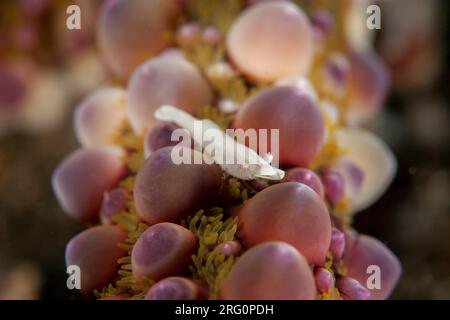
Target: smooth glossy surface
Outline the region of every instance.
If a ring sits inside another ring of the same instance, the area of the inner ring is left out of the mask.
[[[401,275],[401,266],[399,261],[395,255],[380,241],[372,237],[365,235],[352,235],[347,238],[347,248],[343,257],[348,276],[356,279],[363,285],[367,287],[368,280],[372,285],[377,284],[368,278],[375,272],[372,269],[369,274],[367,271],[370,266],[374,266],[378,268],[377,274],[380,276],[380,285],[379,289],[375,288],[369,290],[371,294],[371,299],[379,300],[380,299],[387,299],[395,287]]]
[[[79,149],[70,154],[55,170],[52,177],[52,186],[59,203],[67,214],[76,220],[82,223],[95,222],[98,220],[99,210],[102,200],[104,192],[110,190],[118,183],[125,173],[126,169],[122,159],[124,155],[123,150],[117,147],[102,147],[98,148]]]
[[[310,267],[304,257],[292,246],[282,242],[267,242],[254,247],[245,252],[236,262],[227,277],[220,292],[220,298],[227,300],[266,300],[270,299],[277,300],[311,300],[315,298],[316,291],[313,274]]]
[[[310,264],[323,265],[326,253],[329,247],[331,236],[331,223],[328,211],[322,199],[310,188],[300,183],[294,182],[287,182],[274,185],[265,189],[246,202],[238,212],[239,222],[238,235],[245,246],[250,247],[266,241],[284,241],[296,247]]]
[[[287,171],[285,176],[284,181],[289,182],[297,182],[302,183],[306,185],[312,189],[322,198],[324,197],[324,188],[320,179],[319,176],[312,171],[308,169],[304,168],[292,168]]]
[[[305,75],[311,65],[313,47],[311,29],[307,17],[299,7],[286,1],[268,1],[256,4],[245,10],[234,22],[227,35],[226,44],[230,58],[242,73],[257,81],[270,82],[292,75]]]
[[[252,128],[257,130],[262,129],[268,130],[267,135],[268,137],[267,142],[268,150],[275,154],[277,150],[272,150],[271,129],[279,130],[279,152],[280,164],[283,166],[295,166],[308,167],[320,151],[322,147],[325,133],[325,129],[323,117],[320,111],[311,97],[309,93],[300,88],[292,86],[281,86],[262,90],[252,96],[242,105],[237,114],[233,126],[235,128],[241,128],[245,130]]]
[[[145,296],[144,300],[198,300],[206,298],[206,290],[197,283],[191,279],[180,277],[169,277],[160,281],[151,287]]]
[[[165,147],[154,152],[147,160],[136,176],[136,181],[134,187],[134,199],[138,217],[150,225],[155,223],[168,221],[178,223],[188,215],[192,215],[198,210],[202,208],[206,208],[220,199],[222,184],[222,170],[218,165],[198,164],[175,164],[171,158],[172,147]],[[202,156],[199,152],[184,148],[185,153],[191,151],[193,156]]]
[[[166,104],[175,106],[189,113],[194,114],[199,108],[212,104],[213,94],[208,83],[197,68],[183,57],[181,53],[175,50],[170,50],[157,57],[148,60],[137,68],[130,80],[128,86],[128,117],[133,128],[137,134],[146,134],[156,122],[154,115],[155,110],[161,106]]]
[[[126,91],[120,88],[106,87],[95,91],[82,100],[76,108],[74,115],[74,129],[79,142],[85,147],[102,145],[107,144],[113,144],[114,135],[120,128],[126,118]]]
[[[115,274],[119,266],[117,260],[126,254],[126,252],[118,248],[117,244],[125,240],[127,234],[125,230],[116,226],[96,226],[80,233],[70,240],[66,247],[65,256],[66,262],[66,266],[70,266],[74,265],[79,267],[81,272],[81,293],[88,295],[92,295],[94,289],[100,289],[108,283]]]
[[[191,255],[194,254],[197,248],[197,239],[193,233],[187,229],[177,224],[169,223],[160,223],[150,227],[141,235],[133,248],[131,257],[133,274],[138,280],[144,278],[156,281],[169,276],[178,275],[186,270],[191,261]]]
[[[131,1],[123,0],[108,0],[103,3],[98,19],[98,25],[97,34],[100,52],[113,72],[125,81],[137,66],[150,57],[158,53],[171,44],[168,32],[173,31],[180,9],[177,1],[169,0],[135,0]]]

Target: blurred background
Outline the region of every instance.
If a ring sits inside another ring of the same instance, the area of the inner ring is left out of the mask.
[[[81,97],[109,78],[95,50],[95,20],[101,0],[1,0],[0,6],[0,299],[58,299],[75,298],[76,294],[67,290],[64,257],[64,247],[68,240],[83,228],[64,214],[54,198],[49,177],[56,166],[67,154],[78,146],[72,128],[71,115],[74,107]],[[393,80],[393,86],[384,112],[370,127],[386,141],[397,156],[399,168],[396,178],[388,191],[375,205],[355,217],[355,227],[358,231],[372,235],[382,240],[397,254],[403,266],[403,275],[392,299],[450,299],[450,109],[449,104],[450,76],[449,55],[450,33],[448,12],[450,2],[443,0],[381,0],[382,28],[375,36],[375,46],[390,68]],[[75,2],[81,5],[83,16],[81,31],[68,31],[65,24],[67,6]]]

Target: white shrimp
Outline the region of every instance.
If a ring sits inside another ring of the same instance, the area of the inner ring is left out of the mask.
[[[224,132],[221,128],[211,121],[206,119],[202,120],[197,119],[189,114],[173,106],[165,105],[157,109],[154,114],[155,118],[162,121],[170,121],[189,131],[195,142],[202,147],[203,153],[212,158],[215,162],[221,166],[223,170],[232,176],[244,180],[252,180],[258,178],[273,180],[281,180],[284,176],[284,171],[271,166],[272,155],[268,154],[261,158],[256,152],[244,145],[236,141]],[[203,129],[199,138],[198,132],[193,131],[195,127]],[[196,126],[196,121],[201,121],[201,126]]]

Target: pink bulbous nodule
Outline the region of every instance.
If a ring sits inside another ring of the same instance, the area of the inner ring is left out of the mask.
[[[368,300],[371,298],[371,294],[369,290],[362,285],[358,280],[348,277],[341,277],[336,280],[336,286],[344,300]]]
[[[128,117],[133,128],[137,134],[146,134],[157,121],[154,117],[154,113],[156,109],[163,105],[173,105],[189,113],[194,114],[199,108],[212,104],[213,94],[211,88],[197,67],[184,58],[182,54],[178,51],[170,50],[154,58],[149,59],[138,67],[134,72],[128,84]]]
[[[130,192],[126,189],[122,188],[116,188],[109,191],[105,192],[102,202],[100,210],[100,221],[104,224],[108,225],[113,223],[112,218],[122,212],[126,210],[128,206],[128,203],[132,200],[132,196]]]
[[[338,161],[336,169],[340,172],[344,180],[346,193],[352,201],[357,198],[363,186],[365,174],[363,170],[352,161],[343,157]]]
[[[287,1],[265,1],[249,7],[241,13],[231,26],[227,34],[226,45],[230,59],[244,75],[259,82],[272,82],[288,76],[297,75],[304,75],[309,70],[312,60],[313,46],[311,28],[307,17],[299,7]]]
[[[101,225],[85,230],[70,240],[66,247],[65,254],[66,265],[71,266],[75,265],[79,267],[81,272],[81,293],[88,295],[93,294],[93,289],[100,289],[107,284],[116,273],[119,266],[117,260],[127,253],[116,245],[126,239],[127,233],[124,229],[116,226],[105,226]]]
[[[331,168],[327,168],[321,170],[320,174],[325,191],[326,197],[333,206],[335,206],[341,201],[344,196],[344,181],[342,175],[336,170]]]
[[[339,91],[344,94],[348,82],[350,69],[350,65],[347,58],[340,54],[334,54],[330,55],[330,56],[325,63],[324,68],[325,77],[325,81],[324,85],[330,90]]]
[[[151,287],[143,299],[148,300],[202,300],[207,298],[207,291],[201,286],[196,282],[191,279],[186,278],[182,277],[169,277],[161,280]]]
[[[218,44],[221,40],[222,38],[220,32],[215,28],[211,26],[207,26],[203,31],[202,37],[204,42],[206,43],[213,44]]]
[[[237,256],[241,254],[244,250],[243,246],[242,245],[239,241],[234,240],[232,241],[227,241],[222,243],[217,246],[217,250],[221,253],[226,257],[231,256]]]
[[[200,24],[196,22],[190,22],[181,26],[177,31],[177,40],[179,44],[184,45],[191,45],[197,42],[200,38],[202,34],[202,28]]]
[[[198,245],[198,241],[195,235],[189,230],[177,224],[165,222],[150,226],[139,238],[134,246],[131,254],[133,275],[139,280],[144,278],[156,281],[169,276],[179,275],[185,271],[191,262],[191,255],[195,253]]]
[[[127,80],[137,66],[150,57],[160,52],[171,44],[170,38],[164,35],[168,32],[174,31],[177,18],[180,12],[180,5],[174,0],[163,1],[153,0],[135,0],[131,1],[123,0],[109,0],[104,2],[99,13],[97,35],[100,52],[108,65],[113,71],[117,75],[123,80]]]
[[[316,291],[313,273],[305,258],[292,246],[283,242],[273,241],[260,244],[248,250],[237,260],[224,282],[219,295],[221,299],[228,300],[310,300],[315,299]]]
[[[175,135],[173,136],[175,130],[182,128],[174,123],[170,122],[157,122],[150,130],[146,136],[144,143],[144,154],[145,158],[149,157],[151,153],[164,147],[179,145],[189,148],[193,148],[196,146],[191,138],[190,141],[185,141]],[[186,130],[186,136],[190,136],[189,132]],[[179,140],[174,140],[171,138],[179,138]]]
[[[330,290],[334,288],[334,277],[332,273],[328,270],[324,268],[320,267],[314,269],[314,277],[317,290],[321,293],[326,293],[330,292]]]
[[[374,273],[367,272],[371,266],[380,269],[373,272],[379,272],[380,278],[379,289],[375,287],[369,290],[371,294],[371,299],[378,300],[387,299],[395,287],[401,275],[401,266],[396,256],[380,241],[372,237],[365,235],[351,235],[347,237],[346,248],[343,258],[344,264],[347,270],[347,275],[359,281],[361,284],[366,285],[369,277]]]
[[[309,264],[322,265],[329,247],[331,238],[331,222],[327,207],[322,199],[310,188],[301,183],[293,182],[286,182],[271,186],[258,193],[244,204],[238,212],[239,221],[238,232],[239,237],[245,247],[251,247],[267,241],[284,241],[294,246],[307,260]]]
[[[154,152],[146,161],[137,174],[134,189],[134,201],[136,208],[138,217],[142,220],[151,225],[160,222],[166,222],[166,221],[178,223],[188,215],[217,202],[221,197],[223,174],[221,168],[215,164],[207,164],[203,162],[200,164],[190,164],[182,163],[176,165],[172,159],[172,150],[179,147],[165,147]],[[182,147],[178,149],[185,154],[191,154],[192,158],[197,157],[201,159],[202,155],[200,152]]]
[[[275,155],[278,149],[272,150],[271,129],[279,130],[279,158],[281,166],[293,166],[308,167],[321,150],[323,144],[325,133],[325,127],[323,117],[319,109],[309,94],[300,88],[292,86],[281,86],[265,89],[251,96],[239,109],[232,127],[238,129],[253,129],[258,130],[263,129],[268,130],[267,135],[267,152],[271,152]]]
[[[99,211],[104,193],[114,187],[126,173],[126,168],[122,158],[124,154],[123,150],[119,147],[105,146],[106,147],[89,148],[76,150],[63,160],[63,161],[54,171],[52,177],[52,184],[54,192],[61,206],[68,215],[81,223],[94,222],[98,220]]]
[[[320,179],[319,176],[312,171],[306,168],[294,168],[287,170],[286,175],[283,181],[290,182],[297,182],[302,183],[313,189],[321,198],[324,198],[324,188]]]
[[[330,247],[330,251],[332,255],[335,260],[339,260],[342,258],[345,248],[346,239],[345,238],[345,234],[341,231],[336,228],[333,227],[332,229]]]
[[[74,129],[79,142],[85,147],[102,145],[107,144],[112,144],[114,135],[126,119],[126,91],[120,88],[106,87],[95,91],[82,100],[78,105],[74,113]]]

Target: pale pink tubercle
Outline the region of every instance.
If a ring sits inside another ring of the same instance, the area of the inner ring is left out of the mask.
[[[177,31],[176,38],[177,36],[177,42],[181,44],[182,45],[191,45],[198,41],[200,39],[202,32],[201,26],[199,23],[195,22],[190,22],[181,26]]]
[[[235,20],[228,33],[226,41],[228,52],[231,60],[243,74],[254,80],[262,82],[272,82],[290,75],[304,75],[310,67],[313,52],[312,33],[307,17],[299,7],[286,1],[266,1],[248,8]]]
[[[123,123],[126,118],[126,93],[124,89],[113,87],[104,87],[94,91],[81,101],[76,108],[74,115],[74,128],[79,142],[85,147],[102,145],[107,144],[113,144],[113,137]]]
[[[180,143],[184,143],[182,141],[176,141],[172,140],[172,136],[175,130],[182,128],[174,123],[170,122],[157,122],[149,131],[146,136],[144,142],[144,155],[147,159],[151,154],[153,152],[161,148],[169,146],[174,146]],[[185,143],[182,145],[186,147],[192,147],[188,144]]]
[[[330,271],[324,268],[320,267],[314,269],[314,276],[317,290],[321,293],[326,293],[330,292],[331,289],[334,288],[334,277]]]
[[[184,58],[182,54],[177,50],[169,50],[156,57],[148,60],[138,67],[133,74],[128,84],[128,100],[127,113],[131,126],[138,135],[142,135],[148,132],[157,121],[154,117],[154,111],[162,105],[173,105],[189,113],[194,113],[201,107],[212,104],[213,94],[211,88],[197,67]],[[165,85],[170,82],[170,86]]]
[[[292,246],[283,242],[274,241],[260,244],[248,250],[237,260],[224,282],[219,295],[221,299],[228,300],[251,300],[255,299],[284,300],[288,299],[313,300],[316,295],[316,290],[313,273],[305,258]]]
[[[345,194],[344,193],[344,181],[342,175],[338,171],[333,168],[325,168],[320,171],[321,178],[324,188],[326,197],[332,206],[336,206],[343,198]]]
[[[124,188],[119,187],[106,192],[105,192],[103,197],[102,204],[100,210],[100,220],[102,224],[109,225],[114,224],[113,218],[125,211],[128,207],[129,203],[132,199],[132,195],[128,190]]]
[[[145,278],[157,281],[166,277],[178,275],[184,272],[189,265],[191,260],[191,256],[197,249],[198,241],[195,235],[189,230],[177,224],[165,222],[153,225],[146,230],[139,238],[134,246],[131,254],[133,275],[140,281]]]
[[[93,148],[79,149],[70,154],[55,170],[52,177],[52,183],[53,189],[60,204],[66,213],[81,223],[96,222],[99,217],[99,211],[102,200],[103,194],[114,187],[124,175],[126,171],[126,167],[123,160],[125,154],[122,148],[110,146],[104,146]]]
[[[319,99],[318,100],[318,95],[313,85],[307,77],[296,75],[294,76],[289,76],[281,79],[276,82],[275,85],[280,86],[292,86],[297,87],[310,97],[313,101],[317,102]]]
[[[207,298],[207,290],[198,282],[188,278],[173,276],[161,280],[151,287],[143,299],[148,300],[199,300]]]
[[[318,175],[309,169],[299,167],[297,168],[292,168],[287,170],[286,175],[283,181],[287,181],[303,183],[312,189],[322,198],[325,196],[324,187]]]
[[[282,241],[294,246],[307,259],[308,263],[320,266],[324,264],[326,255],[331,241],[331,226],[330,215],[323,199],[311,188],[301,183],[295,182],[283,182],[266,188],[258,193],[244,204],[238,211],[239,222],[238,235],[244,246],[251,247],[269,241]]]
[[[336,162],[336,168],[341,174],[344,180],[345,184],[345,191],[346,195],[352,203],[357,199],[358,195],[361,191],[364,181],[364,173],[362,169],[344,156],[343,156]]]
[[[345,234],[341,231],[334,227],[333,226],[332,231],[330,247],[330,251],[333,257],[337,261],[341,259],[344,253],[345,247]]]
[[[346,300],[366,300],[370,299],[371,295],[370,291],[363,286],[360,282],[355,279],[348,277],[339,277],[336,282],[336,285],[342,297]]]
[[[107,284],[115,274],[119,266],[116,261],[127,253],[118,247],[116,243],[125,241],[127,234],[126,230],[117,226],[111,226],[99,225],[83,231],[70,240],[65,249],[65,258],[67,266],[79,266],[81,274],[81,292],[86,295],[92,295],[94,289],[100,289]]]
[[[347,271],[347,275],[355,279],[368,288],[371,294],[371,299],[378,300],[383,299],[387,299],[390,295],[395,287],[400,277],[402,269],[398,258],[380,241],[372,237],[365,235],[352,234],[347,236],[346,245],[346,249],[344,254],[343,261]]]
[[[159,53],[170,45],[171,41],[168,37],[158,36],[167,32],[174,31],[177,18],[180,12],[180,4],[173,0],[165,1],[158,1],[136,0],[130,1],[122,0],[104,1],[99,14],[97,34],[99,48],[103,58],[114,73],[123,80],[127,80],[130,76],[135,68],[147,58]]]
[[[234,241],[230,241],[224,242],[220,244],[217,246],[217,250],[221,253],[226,257],[231,256],[237,256],[241,254],[244,250],[244,248],[240,242],[235,240]]]
[[[308,167],[320,151],[324,142],[325,132],[325,124],[323,116],[316,103],[307,91],[295,86],[274,86],[269,88],[261,90],[247,99],[239,109],[232,125],[233,128],[246,130],[250,128],[254,129],[279,130],[279,148],[271,150],[271,142],[269,141],[267,151],[272,153],[274,156],[279,155],[280,165],[288,167]]]

